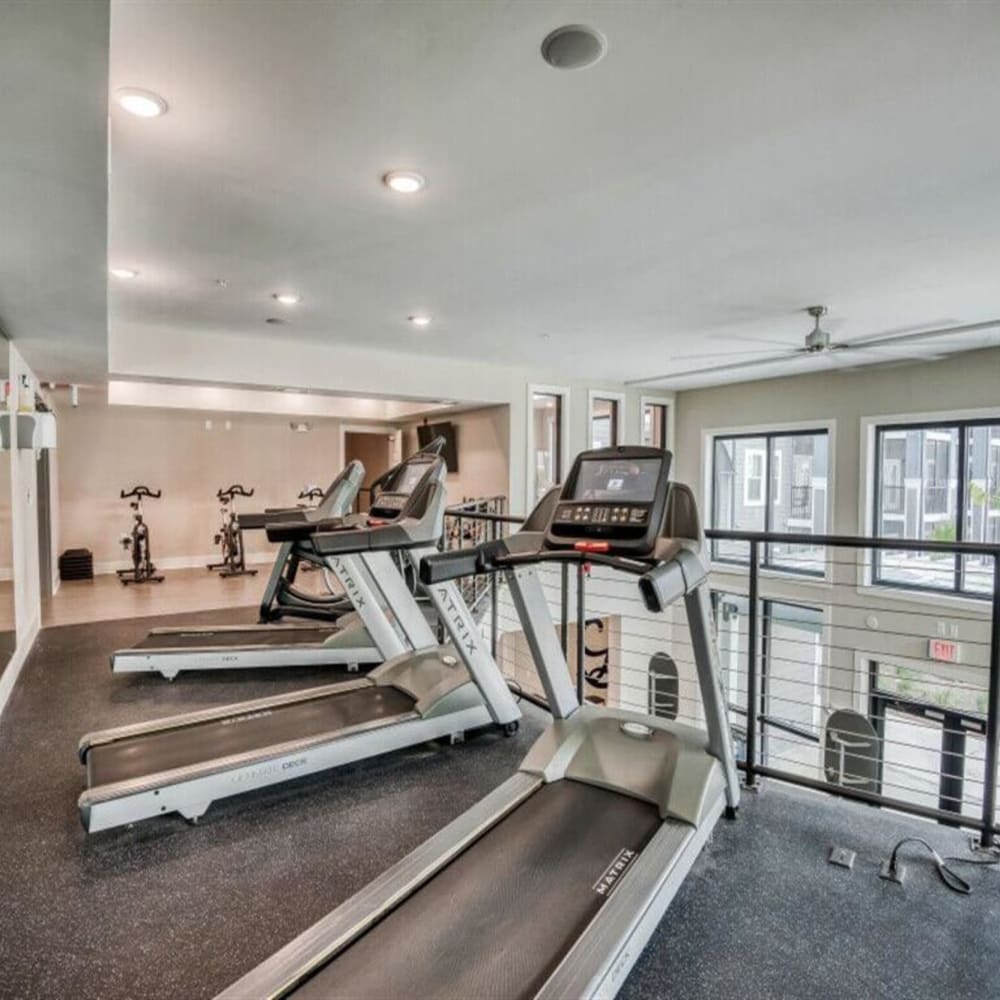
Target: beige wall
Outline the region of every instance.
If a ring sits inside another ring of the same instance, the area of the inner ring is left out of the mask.
[[[759,381],[681,392],[676,396],[675,478],[691,485],[703,505],[702,433],[705,429],[768,425],[808,421],[835,421],[833,521],[831,531],[844,534],[858,534],[862,418],[890,414],[917,413],[991,407],[1000,412],[1000,349],[964,353],[940,362],[924,362],[895,367],[872,367],[851,372],[829,372]]]
[[[684,392],[677,395],[676,478],[692,485],[704,510],[703,431],[721,428],[761,427],[800,422],[832,422],[834,430],[832,473],[834,495],[832,533],[850,535],[866,533],[859,523],[863,418],[989,408],[1000,413],[1000,349],[962,354],[941,362],[865,369],[849,373],[828,372]],[[834,549],[827,580],[796,579],[785,574],[761,574],[761,596],[817,607],[824,613],[824,662],[820,670],[820,684],[830,686],[823,698],[825,708],[840,705],[863,710],[867,660],[881,657],[923,664],[940,678],[982,685],[989,646],[989,604],[898,592],[860,585],[857,560],[868,561],[865,551]],[[943,633],[963,643],[962,667],[926,661],[927,639]],[[716,566],[711,583],[719,589],[745,595],[747,584],[745,569]]]
[[[456,425],[459,472],[447,476],[448,499],[451,504],[459,503],[465,497],[474,498],[498,495],[508,496],[510,479],[509,406],[496,406],[453,414],[440,418]],[[403,455],[408,454],[417,448],[417,422],[404,426]],[[519,512],[521,506],[515,502],[514,508]]]
[[[342,467],[340,423],[332,420],[311,419],[313,429],[305,434],[291,431],[288,416],[203,413],[133,407],[108,407],[96,393],[82,393],[79,408],[64,407],[59,413],[59,527],[61,548],[90,547],[98,572],[125,564],[119,537],[131,527],[128,504],[119,498],[119,491],[141,482],[164,493],[162,499],[148,501],[144,511],[151,527],[153,560],[163,567],[194,565],[217,554],[212,539],[221,519],[214,491],[237,481],[256,490],[253,500],[243,500],[239,508],[245,511],[292,504],[301,487],[311,482],[325,488]],[[262,532],[249,532],[245,537],[248,555],[272,552]]]

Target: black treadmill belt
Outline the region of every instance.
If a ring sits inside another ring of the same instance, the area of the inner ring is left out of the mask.
[[[540,789],[350,947],[293,991],[298,1000],[419,998],[423,1000],[508,1000],[535,994],[608,897],[595,888],[625,850],[640,852],[661,824],[657,807],[624,795],[569,780],[559,780]]]
[[[336,626],[284,626],[271,629],[263,628],[240,630],[229,629],[217,631],[179,631],[167,633],[151,633],[133,648],[138,649],[161,649],[178,647],[191,648],[201,647],[258,646],[285,646],[303,644],[319,644],[342,629]]]
[[[312,736],[379,719],[385,719],[412,711],[415,703],[412,697],[395,688],[371,686],[220,719],[132,737],[92,747],[87,754],[88,784],[92,787],[130,779]]]

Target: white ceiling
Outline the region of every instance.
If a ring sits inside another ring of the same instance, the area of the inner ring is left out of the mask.
[[[835,340],[1000,316],[1000,3],[752,3],[370,2],[115,2],[112,6],[110,85],[150,88],[168,99],[170,113],[152,122],[111,111],[110,262],[141,269],[140,279],[111,288],[110,323],[125,338],[131,328],[238,333],[252,352],[255,337],[314,340],[486,361],[530,363],[571,376],[629,379],[721,362],[764,339],[798,347],[810,325],[800,308],[825,302]],[[542,63],[538,44],[553,27],[574,21],[593,24],[609,38],[608,56],[588,71],[558,72]],[[429,177],[426,192],[408,200],[387,192],[378,179],[387,168],[417,168]],[[287,287],[302,293],[302,304],[282,313],[269,295]],[[435,315],[433,327],[417,334],[404,319],[420,309]],[[955,349],[997,343],[995,332],[954,340]],[[754,372],[755,376],[809,368],[817,358]],[[909,356],[941,352],[940,342],[907,347]],[[277,330],[262,321],[275,313],[291,321]]]
[[[106,257],[107,229],[107,98],[109,7],[106,0],[76,0],[72,2],[5,0],[0,5],[0,325],[37,371],[55,375],[65,373],[82,379],[102,377],[107,372]]]

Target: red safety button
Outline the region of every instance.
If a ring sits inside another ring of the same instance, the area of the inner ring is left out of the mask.
[[[582,552],[588,552],[607,553],[610,549],[610,543],[606,541],[579,541],[574,544],[574,550]]]

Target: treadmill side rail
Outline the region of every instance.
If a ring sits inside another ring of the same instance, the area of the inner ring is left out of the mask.
[[[213,801],[318,772],[485,725],[491,721],[485,707],[478,707],[441,718],[422,719],[413,711],[387,722],[385,718],[303,740],[267,747],[253,753],[224,758],[85,791],[77,801],[83,826],[91,833],[176,811],[191,821],[202,815]]]
[[[539,789],[543,783],[540,779],[518,772],[349,899],[217,996],[215,1000],[245,1000],[249,997],[278,997],[283,996],[359,937],[386,913],[399,905],[476,840]]]

